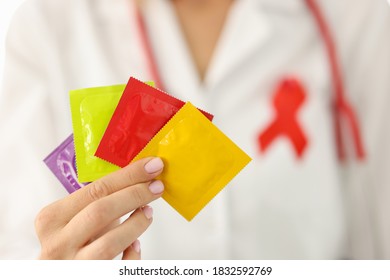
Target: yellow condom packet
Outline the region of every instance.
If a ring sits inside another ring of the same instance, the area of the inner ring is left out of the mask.
[[[157,178],[163,181],[165,189],[162,197],[177,211],[186,219],[190,221],[246,166],[252,159],[244,152],[210,121],[195,107],[191,103],[187,102],[172,118],[152,139],[146,146],[132,161],[151,156],[161,157],[165,165],[163,173]]]
[[[79,182],[92,182],[114,171],[120,169],[120,167],[103,160],[94,155],[104,133],[126,86],[125,84],[117,85],[71,90],[69,94],[74,137],[76,160],[77,174]],[[149,85],[154,86],[154,82],[148,82]]]

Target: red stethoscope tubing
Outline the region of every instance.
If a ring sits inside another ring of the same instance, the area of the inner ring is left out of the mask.
[[[336,138],[339,157],[342,161],[346,158],[345,143],[343,143],[342,132],[342,122],[344,117],[351,130],[352,135],[355,147],[355,151],[357,158],[361,160],[365,158],[366,154],[364,147],[359,124],[357,117],[353,108],[346,98],[344,86],[335,44],[328,25],[316,0],[305,0],[305,1],[315,20],[319,29],[322,38],[326,47],[329,62],[331,69],[333,89],[335,94],[334,99],[334,117],[336,134]]]
[[[137,24],[139,31],[140,40],[143,48],[145,51],[147,66],[150,74],[157,87],[161,89],[165,89],[160,75],[158,69],[155,56],[154,57],[154,53],[152,49],[151,43],[147,34],[148,34],[146,27],[145,22],[141,13],[138,8],[135,9],[136,13],[136,16]]]
[[[334,94],[333,102],[334,114],[334,119],[336,142],[339,159],[342,161],[346,159],[345,143],[342,136],[342,124],[344,120],[351,130],[354,143],[356,156],[359,160],[363,160],[366,156],[366,154],[357,117],[353,108],[346,98],[345,90],[334,40],[324,16],[316,0],[304,0],[316,23],[325,46],[330,67]],[[138,8],[136,10],[136,16],[140,39],[145,52],[147,62],[147,66],[152,77],[158,87],[162,89],[165,89],[163,82],[159,73],[156,61],[148,35],[144,20]]]

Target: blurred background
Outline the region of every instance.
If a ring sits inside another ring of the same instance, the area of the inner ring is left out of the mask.
[[[161,9],[169,0],[150,0],[145,15],[151,27],[151,41],[161,42],[154,54],[159,58],[163,80],[167,81],[169,92],[187,101],[201,95],[199,106],[217,115],[216,124],[255,158],[253,165],[233,184],[240,186],[220,196],[197,223],[186,224],[162,201],[151,231],[146,233],[142,240],[144,256],[155,259],[176,258],[224,258],[232,255],[236,258],[315,258],[390,259],[390,172],[390,132],[388,109],[390,102],[390,11],[387,0],[320,0],[335,31],[335,38],[340,44],[339,54],[346,85],[355,109],[363,115],[361,127],[366,136],[370,159],[366,164],[351,160],[350,164],[340,165],[336,158],[333,144],[332,124],[328,124],[331,114],[328,104],[332,93],[329,68],[324,43],[312,18],[302,8],[304,0],[244,0],[233,15],[245,32],[237,32],[234,22],[227,26],[230,35],[223,38],[224,48],[220,48],[210,76],[211,86],[200,87],[193,62],[168,8]],[[0,258],[32,259],[40,249],[31,223],[41,207],[65,196],[65,192],[41,160],[71,133],[67,90],[100,85],[108,85],[126,81],[129,74],[142,78],[148,75],[145,52],[132,40],[142,28],[130,22],[125,4],[133,0],[67,0],[63,1],[39,0],[50,12],[42,14],[43,22],[20,12],[15,31],[23,35],[24,41],[10,40],[31,64],[15,64],[17,71],[9,72],[8,95],[8,104],[0,107],[0,171],[2,178],[0,193],[0,221]],[[302,118],[313,146],[305,164],[297,163],[290,141],[279,141],[269,153],[259,152],[258,134],[267,130],[273,119],[272,99],[275,87],[289,72],[301,77],[312,94]],[[5,42],[8,28],[15,12],[25,0],[0,0],[0,86],[4,72]],[[54,22],[51,33],[39,32],[48,23]],[[81,3],[93,4],[95,18]],[[264,5],[257,10],[247,3]],[[191,3],[222,3],[210,0]],[[171,218],[167,227],[166,216]],[[242,92],[238,100],[236,92]],[[246,207],[239,206],[244,200]],[[256,219],[249,215],[249,209]],[[9,161],[12,157],[20,160]]]
[[[8,27],[10,21],[14,12],[24,0],[0,0],[0,77],[2,77],[3,72],[4,60],[5,40]]]

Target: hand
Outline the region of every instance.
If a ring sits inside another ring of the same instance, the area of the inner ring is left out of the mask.
[[[36,231],[41,244],[41,250],[40,259],[113,259],[123,252],[123,259],[140,259],[140,245],[137,239],[151,224],[153,211],[147,204],[156,199],[161,197],[164,187],[161,181],[151,181],[162,172],[163,166],[162,160],[158,158],[145,158],[133,163],[86,186],[66,197],[44,208],[38,215],[35,222]],[[122,224],[114,223],[129,212],[133,212]]]

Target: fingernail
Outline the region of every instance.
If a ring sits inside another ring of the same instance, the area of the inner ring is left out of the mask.
[[[157,181],[153,181],[149,186],[149,190],[154,194],[159,194],[163,192],[164,188],[164,186],[162,182],[158,180]]]
[[[144,214],[147,219],[151,219],[153,215],[153,209],[151,208],[152,207],[147,206],[143,207],[143,210]]]
[[[140,242],[141,241],[137,240],[133,242],[132,246],[135,252],[140,253],[141,248],[140,247]]]
[[[150,174],[154,173],[161,170],[164,166],[164,165],[163,161],[159,158],[153,158],[153,159],[146,163],[144,167],[145,171]]]

